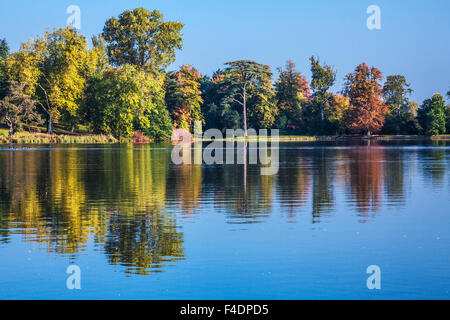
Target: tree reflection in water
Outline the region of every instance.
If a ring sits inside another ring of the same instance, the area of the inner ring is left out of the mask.
[[[219,214],[228,224],[249,224],[266,222],[269,216],[278,215],[290,223],[298,222],[298,215],[309,215],[312,223],[320,223],[339,214],[337,204],[345,205],[360,222],[367,223],[379,213],[382,206],[403,206],[412,187],[407,177],[420,174],[432,188],[441,188],[447,171],[448,155],[445,142],[418,143],[407,145],[400,143],[385,144],[373,142],[350,144],[329,143],[325,144],[280,144],[280,170],[275,176],[262,176],[259,165],[248,164],[222,165],[172,165],[169,145],[115,146],[76,146],[7,150],[0,150],[0,242],[7,245],[13,235],[21,235],[23,241],[37,243],[45,250],[74,258],[92,243],[107,256],[109,263],[123,266],[126,273],[143,275],[165,270],[167,264],[185,258],[184,237],[181,227],[185,217],[201,219],[204,212]]]

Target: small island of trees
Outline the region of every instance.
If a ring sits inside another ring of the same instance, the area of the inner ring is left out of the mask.
[[[175,61],[176,51],[182,49],[182,23],[166,21],[160,12],[138,8],[107,20],[103,32],[91,39],[92,45],[88,45],[87,39],[75,29],[67,27],[54,30],[22,44],[19,51],[10,53],[6,40],[0,40],[0,120],[10,138],[25,128],[33,133],[44,129],[49,134],[64,132],[71,135],[102,134],[117,139],[136,137],[151,140],[169,140],[175,127],[192,131],[194,122],[201,121],[205,128],[230,129],[245,128],[278,128],[285,134],[296,135],[331,136],[351,134],[370,135],[374,133],[402,135],[436,135],[450,133],[450,109],[441,94],[435,94],[420,105],[410,100],[412,89],[403,75],[388,75],[384,84],[381,71],[362,63],[346,76],[343,90],[336,94],[329,89],[336,83],[336,69],[311,56],[311,82],[296,69],[295,63],[289,60],[284,68],[278,68],[279,77],[275,81],[270,66],[249,60],[227,62],[210,77],[203,75],[191,65],[184,65],[175,71],[165,71]]]

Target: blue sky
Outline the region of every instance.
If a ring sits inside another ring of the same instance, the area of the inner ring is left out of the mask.
[[[6,38],[12,50],[17,50],[21,42],[42,33],[48,28],[64,27],[69,16],[65,11],[70,4],[78,5],[81,9],[81,32],[89,37],[101,32],[105,21],[126,9],[141,7],[160,10],[168,20],[178,20],[184,23],[184,49],[177,54],[177,60],[172,69],[181,64],[191,64],[204,74],[209,74],[222,67],[224,62],[244,58],[271,65],[274,72],[288,59],[292,59],[303,74],[310,78],[309,57],[314,54],[337,69],[337,82],[333,90],[341,90],[344,76],[362,62],[378,67],[385,76],[392,74],[404,74],[414,90],[413,99],[420,103],[435,93],[445,94],[450,88],[450,0],[414,0],[349,0],[345,1],[319,0],[226,0],[111,0],[107,1],[99,0],[17,0],[13,1],[2,1],[0,13],[0,38]],[[381,8],[381,30],[367,30],[367,7],[374,4]]]

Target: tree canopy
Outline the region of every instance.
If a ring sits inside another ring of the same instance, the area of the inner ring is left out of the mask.
[[[230,90],[230,95],[235,102],[242,106],[243,110],[243,117],[244,135],[247,136],[247,105],[249,100],[250,94],[253,99],[253,109],[250,111],[252,116],[259,119],[261,123],[271,124],[274,120],[273,106],[271,104],[271,96],[274,94],[271,82],[272,77],[272,73],[269,66],[265,65],[249,60],[239,60],[226,63],[224,83],[226,87]]]
[[[6,41],[6,39],[1,39],[0,42],[0,60],[5,59],[9,54],[9,47]]]
[[[0,119],[8,125],[9,129],[9,135],[13,136],[22,123],[29,124],[39,124],[41,121],[40,117],[36,110],[35,101],[31,99],[31,97],[24,92],[24,83],[19,83],[12,81],[10,85],[9,92],[7,96],[0,100]]]
[[[86,79],[89,68],[88,64],[88,57],[89,53],[86,39],[75,30],[70,28],[62,28],[52,32],[48,31],[44,36],[23,44],[20,51],[14,53],[7,58],[6,65],[10,79],[24,83],[28,93],[35,97],[37,102],[48,116],[48,132],[51,133],[53,129],[53,122],[63,116],[68,123],[73,126],[75,124],[79,105],[83,95],[86,83]]]
[[[309,132],[317,132],[321,134],[325,133],[326,122],[325,113],[325,109],[330,108],[330,104],[332,101],[332,95],[328,90],[334,85],[336,77],[336,72],[333,67],[327,64],[321,65],[319,59],[313,56],[310,58],[312,78],[311,83],[312,94],[311,103],[307,105],[304,116],[305,116],[305,123]]]
[[[385,103],[389,106],[391,112],[400,114],[400,110],[407,105],[409,101],[408,98],[413,91],[410,87],[410,84],[407,83],[405,77],[401,75],[392,75],[387,77],[386,81],[383,87],[383,94]]]
[[[279,68],[279,77],[275,84],[277,101],[279,112],[280,125],[285,127],[289,126],[293,128],[300,127],[302,118],[302,110],[304,105],[310,101],[311,95],[309,84],[306,78],[299,72],[295,70],[295,63],[291,60],[287,60],[285,69]]]
[[[415,127],[419,124],[414,121],[414,116],[411,115],[417,111],[414,105],[410,104],[409,97],[413,91],[410,87],[410,85],[402,75],[389,75],[383,87],[383,93],[384,101],[389,108],[383,130],[383,132],[399,134],[401,131],[406,132],[410,130],[411,126]]]
[[[190,130],[194,121],[204,121],[201,110],[201,106],[203,103],[202,93],[200,89],[202,76],[197,70],[190,65],[185,65],[180,67],[180,70],[168,73],[166,77],[166,103],[173,117],[175,127],[184,128],[182,129]]]
[[[1,39],[3,40],[0,40],[0,99],[2,99],[6,94],[8,85],[6,77],[3,66],[3,62],[9,55],[9,47],[5,39]]]
[[[350,98],[350,102],[352,106],[347,115],[345,120],[347,128],[352,132],[369,134],[380,131],[383,126],[386,114],[388,108],[382,100],[382,86],[380,82],[382,79],[381,71],[374,67],[368,67],[364,62],[356,68],[354,72],[347,75],[344,93]]]
[[[110,69],[104,73],[102,77],[98,78],[92,78],[87,89],[85,107],[86,116],[94,130],[97,132],[114,134],[116,136],[129,136],[137,129],[147,130],[151,125],[148,115],[161,112],[161,105],[164,105],[164,89],[163,85],[164,81],[161,76],[157,77],[144,71],[140,71],[134,66],[128,64],[116,69]]]
[[[179,22],[165,22],[161,13],[157,10],[149,11],[143,8],[138,8],[132,11],[127,10],[120,14],[117,20],[115,17],[109,19],[106,23],[102,34],[107,44],[108,54],[111,64],[117,66],[121,66],[127,64],[135,65],[139,68],[147,68],[153,71],[159,71],[159,69],[166,67],[175,60],[175,49],[182,49],[182,38],[181,31],[184,25]]]
[[[437,135],[446,132],[446,109],[445,102],[442,95],[436,94],[430,99],[426,99],[423,103],[418,111],[418,118],[421,125],[426,135]]]

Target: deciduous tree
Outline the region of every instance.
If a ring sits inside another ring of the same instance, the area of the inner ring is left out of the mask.
[[[107,44],[109,58],[112,64],[116,66],[121,66],[125,64],[131,64],[141,68],[147,68],[153,71],[157,71],[161,68],[164,68],[175,60],[175,49],[182,49],[182,38],[181,31],[184,25],[179,22],[165,22],[162,15],[159,11],[155,10],[151,12],[143,8],[138,8],[132,11],[125,11],[119,15],[118,20],[114,17],[108,20],[105,25],[103,32],[103,36]]]
[[[346,130],[343,120],[351,109],[349,98],[338,94],[333,94],[330,102],[325,105],[324,114],[325,119],[324,132],[328,134],[332,134],[335,135],[344,134]]]
[[[75,125],[78,109],[85,89],[87,74],[88,51],[86,39],[75,30],[70,28],[62,28],[52,32],[47,32],[44,37],[40,37],[23,44],[20,51],[9,56],[6,62],[9,78],[25,84],[25,89],[27,93],[33,96],[48,116],[48,132],[53,133],[53,123],[63,116],[71,126]]]
[[[311,94],[309,84],[306,78],[299,72],[295,70],[295,63],[289,59],[286,63],[286,69],[279,68],[280,75],[279,78],[275,84],[277,101],[279,112],[280,112],[279,117],[285,119],[280,121],[285,123],[284,127],[288,126],[293,127],[298,127],[301,125],[302,115],[302,106],[309,101]]]
[[[345,120],[346,127],[351,131],[355,133],[363,133],[369,135],[380,130],[383,126],[388,108],[382,100],[382,86],[380,82],[382,79],[382,73],[375,67],[368,67],[364,62],[356,68],[354,72],[347,75],[344,92],[350,99],[351,108],[348,113]]]
[[[165,100],[174,121],[174,126],[177,127],[190,131],[194,121],[204,121],[201,110],[201,106],[203,102],[202,93],[200,89],[202,76],[197,70],[190,65],[182,65],[178,71],[167,74],[166,81],[166,96]]]
[[[1,39],[3,40],[0,40],[0,99],[1,99],[6,95],[7,91],[8,83],[4,69],[3,62],[9,55],[9,48],[5,39]]]
[[[332,100],[332,95],[329,90],[335,82],[336,72],[333,67],[326,64],[320,66],[320,61],[314,57],[310,57],[311,65],[311,74],[312,72],[311,88],[313,92],[311,104],[309,106],[308,123],[310,133],[318,133],[323,134],[325,121],[325,116],[324,111],[331,102]]]
[[[107,70],[109,62],[107,51],[106,44],[102,36],[93,36],[91,40],[92,42],[92,48],[89,52],[87,59],[87,63],[88,75],[89,77],[96,76],[100,76]]]
[[[386,81],[383,87],[383,95],[385,103],[389,108],[386,118],[385,129],[390,133],[389,131],[393,131],[397,134],[399,134],[406,119],[408,110],[409,97],[413,91],[410,87],[410,84],[407,83],[405,77],[401,75],[392,75],[387,77]]]
[[[9,92],[7,96],[0,100],[0,118],[9,128],[9,135],[13,136],[22,123],[29,124],[37,124],[41,123],[40,117],[35,106],[35,101],[31,99],[31,97],[24,92],[24,83],[20,84],[14,81],[12,81],[10,85]]]
[[[426,135],[437,135],[446,132],[446,116],[445,103],[443,98],[441,94],[436,94],[430,99],[426,99],[423,103],[418,111],[418,116],[419,122],[423,129]]]
[[[149,130],[156,133],[160,129],[164,131],[168,126],[165,122],[162,124],[155,121],[151,121],[155,114],[161,114],[161,121],[167,118],[164,102],[164,79],[160,76],[156,76],[147,72],[142,71],[131,65],[125,65],[117,69],[110,68],[101,78],[95,77],[91,79],[86,93],[86,97],[84,109],[86,113],[86,117],[95,131],[105,133],[111,133],[118,137],[125,136],[131,136],[134,130]],[[153,129],[152,126],[159,126]]]
[[[450,105],[447,105],[445,109],[446,117],[446,133],[449,134],[450,134]]]

